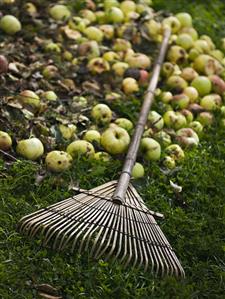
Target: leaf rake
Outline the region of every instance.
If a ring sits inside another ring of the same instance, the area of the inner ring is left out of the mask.
[[[77,188],[72,188],[80,193],[79,194],[42,209],[22,218],[19,223],[19,227],[20,231],[32,237],[38,234],[42,236],[44,245],[52,244],[53,249],[62,250],[70,244],[72,251],[78,248],[79,252],[87,249],[93,257],[98,259],[104,256],[105,261],[109,259],[118,260],[126,266],[131,263],[134,266],[143,266],[146,271],[149,267],[153,273],[164,275],[172,275],[184,277],[185,273],[177,257],[162,231],[155,221],[154,216],[162,219],[163,215],[149,210],[135,189],[130,183],[131,174],[136,158],[141,138],[154,97],[154,92],[157,85],[161,67],[164,59],[167,48],[170,35],[170,30],[166,29],[158,57],[155,63],[152,76],[146,92],[137,124],[128,151],[120,177],[118,181],[112,181],[90,190],[85,190]]]

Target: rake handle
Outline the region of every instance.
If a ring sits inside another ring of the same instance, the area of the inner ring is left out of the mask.
[[[131,143],[130,143],[128,151],[118,183],[112,198],[113,202],[118,203],[116,204],[121,204],[125,203],[125,197],[128,186],[130,181],[131,175],[132,170],[135,163],[140,143],[145,126],[147,121],[148,115],[154,99],[154,93],[157,86],[161,67],[164,61],[168,45],[169,39],[171,32],[170,28],[165,28],[164,35],[159,54],[154,66],[152,75],[147,90],[146,90],[144,99],[137,124],[136,123],[135,131],[132,137]]]

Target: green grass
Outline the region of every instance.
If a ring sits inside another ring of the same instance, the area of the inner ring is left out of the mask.
[[[39,298],[37,294],[37,286],[44,283],[49,284],[57,288],[59,293],[64,299],[85,298],[105,298],[136,299],[159,298],[164,299],[177,298],[181,299],[190,298],[224,298],[225,280],[225,207],[224,203],[225,195],[225,146],[224,131],[216,123],[202,139],[201,144],[197,149],[187,152],[185,160],[181,167],[168,173],[163,172],[156,163],[152,163],[147,166],[145,179],[133,183],[151,210],[165,213],[165,220],[158,223],[174,248],[186,271],[186,279],[178,280],[172,277],[157,278],[148,273],[144,273],[140,270],[124,269],[118,264],[110,264],[100,261],[95,262],[86,254],[81,255],[69,252],[57,253],[48,248],[43,248],[38,240],[29,239],[19,234],[16,229],[19,218],[40,208],[70,196],[72,192],[68,190],[68,185],[72,182],[79,182],[83,188],[91,188],[115,178],[122,167],[120,162],[99,163],[93,164],[87,161],[77,161],[72,170],[60,175],[47,175],[40,184],[41,168],[38,164],[25,161],[13,162],[9,160],[0,160],[0,298],[7,299],[28,299]],[[172,12],[185,11],[192,13],[195,25],[201,33],[207,33],[217,40],[224,35],[223,15],[225,10],[225,4],[221,1],[160,1],[154,1],[156,9],[165,9]],[[169,184],[170,180],[182,186],[183,190],[180,196],[175,195]]]

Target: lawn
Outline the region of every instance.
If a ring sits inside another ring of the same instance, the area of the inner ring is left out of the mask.
[[[197,148],[187,152],[186,157],[182,165],[169,172],[162,171],[158,164],[152,162],[147,165],[145,178],[133,182],[139,193],[143,198],[150,209],[165,214],[165,219],[159,221],[160,226],[175,250],[186,272],[186,278],[181,280],[173,277],[155,277],[138,269],[125,269],[118,263],[111,264],[102,260],[94,261],[85,253],[81,255],[76,253],[64,252],[56,252],[42,246],[39,240],[26,238],[17,231],[17,224],[20,218],[38,209],[68,197],[73,194],[68,187],[72,182],[79,182],[80,186],[88,189],[117,178],[121,167],[121,161],[97,162],[95,163],[82,159],[75,162],[70,170],[58,175],[47,175],[42,177],[42,165],[22,159],[15,161],[9,157],[0,156],[0,298],[7,299],[26,299],[41,298],[39,294],[42,284],[47,284],[57,289],[56,294],[64,299],[87,298],[97,299],[102,298],[136,299],[159,298],[163,299],[208,298],[224,298],[225,282],[225,162],[225,146],[224,129],[219,126],[220,117],[202,137],[200,144]],[[224,1],[154,0],[154,8],[158,10],[162,9],[172,13],[183,11],[191,13],[194,20],[194,24],[201,34],[209,34],[219,47],[221,37],[225,36],[225,25],[224,21],[225,5]],[[178,194],[171,188],[170,180],[182,187],[182,192]],[[124,114],[132,113],[125,106]]]

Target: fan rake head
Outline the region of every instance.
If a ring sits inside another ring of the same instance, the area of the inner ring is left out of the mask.
[[[41,234],[44,245],[51,244],[54,250],[62,250],[69,246],[73,252],[76,248],[81,252],[84,250],[88,250],[94,258],[98,259],[104,256],[105,260],[112,258],[119,259],[126,266],[131,263],[134,266],[144,266],[145,271],[149,268],[157,274],[166,275],[184,276],[184,271],[178,259],[163,233],[153,217],[162,215],[148,210],[140,196],[130,183],[126,195],[126,203],[120,205],[113,202],[112,197],[118,181],[113,181],[87,191],[81,189],[79,194],[24,217],[20,220],[19,227],[20,231],[32,237]]]

